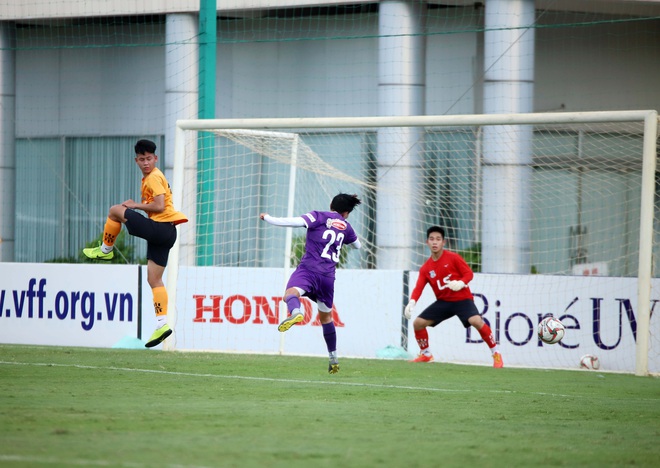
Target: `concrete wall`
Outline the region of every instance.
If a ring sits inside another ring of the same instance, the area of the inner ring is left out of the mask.
[[[72,135],[164,134],[165,126],[165,22],[143,26],[112,26],[112,34],[94,34],[94,47],[81,47],[93,30],[69,27],[42,29],[37,36],[32,29],[20,29],[17,36],[16,67],[16,137]],[[356,30],[342,30],[346,36],[359,35],[356,39],[318,40],[297,40],[257,42],[265,32],[253,32],[253,42],[245,42],[238,23],[226,26],[221,21],[218,30],[223,37],[218,46],[217,69],[218,75],[216,116],[220,118],[342,116],[364,116],[377,114],[378,54],[376,15],[366,15],[357,23]],[[635,24],[609,24],[600,26],[598,37],[576,28],[568,38],[563,29],[543,28],[537,31],[534,111],[567,110],[602,110],[660,108],[660,89],[654,83],[660,74],[660,20],[650,24],[645,22],[644,34],[634,33]],[[427,36],[426,93],[426,114],[460,114],[480,112],[482,53],[479,25],[457,21],[430,24],[428,29],[439,33]],[[316,37],[334,32],[318,30],[324,23],[310,19],[305,21]],[[463,27],[467,32],[459,34],[441,34],[445,31]],[[52,47],[66,37],[67,48]],[[264,31],[273,25],[263,23]]]

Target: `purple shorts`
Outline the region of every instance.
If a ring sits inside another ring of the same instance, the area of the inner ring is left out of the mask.
[[[296,287],[305,291],[304,296],[315,302],[322,302],[328,309],[332,309],[334,297],[334,277],[330,277],[313,272],[299,266],[292,274],[287,284],[287,288]]]

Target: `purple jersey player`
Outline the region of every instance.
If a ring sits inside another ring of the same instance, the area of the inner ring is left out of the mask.
[[[319,317],[330,358],[328,371],[332,374],[337,373],[339,368],[336,350],[336,333],[332,315],[334,292],[335,270],[339,261],[342,245],[348,245],[356,249],[360,248],[360,242],[352,227],[346,220],[354,208],[361,203],[358,196],[340,193],[334,197],[330,205],[330,211],[312,211],[299,217],[287,218],[277,218],[264,213],[260,214],[261,219],[273,225],[289,227],[307,227],[305,251],[300,263],[287,283],[284,299],[287,305],[288,317],[278,325],[279,332],[285,332],[295,324],[304,321],[304,315],[301,311],[300,297],[305,296],[316,302],[318,307]]]

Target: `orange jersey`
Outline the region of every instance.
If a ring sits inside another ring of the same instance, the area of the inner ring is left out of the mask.
[[[165,198],[165,207],[163,211],[159,213],[147,212],[148,216],[154,221],[159,222],[170,222],[176,224],[184,223],[188,221],[187,217],[182,213],[175,210],[172,201],[172,193],[168,182],[163,173],[158,168],[154,168],[150,174],[142,178],[141,191],[141,200],[143,204],[148,204],[152,203],[155,197],[163,194]]]

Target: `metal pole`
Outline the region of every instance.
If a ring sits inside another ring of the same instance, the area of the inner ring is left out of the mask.
[[[215,180],[214,135],[207,134],[199,137],[198,158],[198,185],[200,189],[198,195],[197,228],[198,245],[197,250],[198,265],[204,266],[213,265],[214,261],[214,214]],[[199,27],[199,101],[198,119],[213,119],[215,115],[216,63],[217,28],[217,22],[216,18],[217,10],[216,0],[200,0]]]

